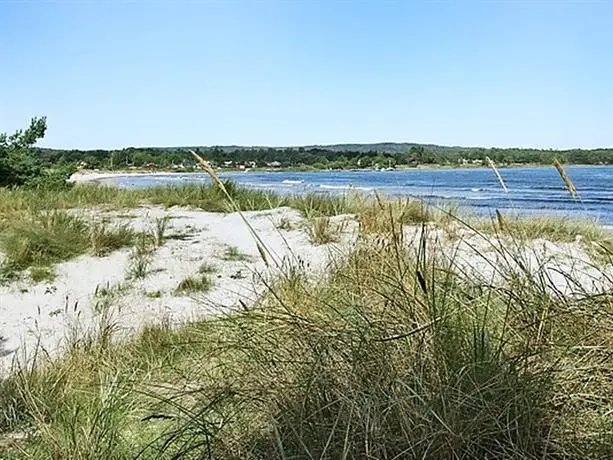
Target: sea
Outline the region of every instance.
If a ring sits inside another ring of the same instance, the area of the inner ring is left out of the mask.
[[[360,193],[373,196],[375,191],[390,197],[412,197],[442,208],[457,206],[481,215],[493,215],[496,210],[525,216],[544,215],[565,216],[578,219],[592,219],[607,225],[613,225],[613,166],[571,166],[566,169],[578,192],[578,197],[572,197],[567,190],[556,169],[552,167],[501,168],[500,172],[507,186],[507,192],[503,189],[493,171],[487,168],[443,169],[412,169],[377,171],[370,170],[348,171],[312,171],[306,172],[270,171],[224,172],[219,175],[223,178],[231,180],[245,187],[294,195],[311,193],[324,194]],[[165,174],[116,176],[111,180],[115,186],[128,188],[139,188],[211,182],[206,173],[169,173]]]

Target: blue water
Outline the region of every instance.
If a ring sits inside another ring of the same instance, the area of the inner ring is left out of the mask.
[[[470,208],[480,214],[491,214],[496,209],[523,214],[548,214],[565,215],[577,218],[594,218],[605,224],[613,224],[613,166],[583,167],[568,167],[568,172],[580,195],[580,200],[573,199],[566,190],[556,170],[552,167],[500,169],[501,173],[508,187],[508,193],[504,192],[493,172],[487,168],[380,171],[265,172],[244,172],[222,173],[222,178],[230,179],[246,187],[269,190],[286,194],[317,193],[342,193],[352,189],[371,195],[376,190],[390,196],[411,196],[420,198],[437,205],[454,204]],[[209,177],[203,173],[173,173],[165,175],[135,176],[123,176],[112,180],[119,187],[136,188],[193,183],[209,183]]]

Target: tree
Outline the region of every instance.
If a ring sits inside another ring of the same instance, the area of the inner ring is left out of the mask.
[[[44,137],[46,130],[46,117],[32,119],[29,127],[25,130],[19,130],[12,135],[8,135],[4,133],[0,133],[0,186],[5,186],[24,185],[41,175],[41,167],[33,155],[32,148],[36,142]]]

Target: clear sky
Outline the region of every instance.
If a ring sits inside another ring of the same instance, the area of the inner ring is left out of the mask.
[[[327,0],[273,1],[150,1],[43,1],[0,0],[0,133],[26,126],[32,116],[48,116],[48,133],[41,145],[59,148],[118,148],[132,146],[222,145],[295,145],[358,142],[401,141],[473,146],[528,146],[552,148],[613,146],[613,2],[518,1],[514,2],[331,1]]]

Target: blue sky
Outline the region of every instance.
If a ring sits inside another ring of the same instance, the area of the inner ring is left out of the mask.
[[[474,146],[527,146],[553,148],[613,146],[613,2],[457,2],[243,1],[14,1],[0,0],[0,133],[25,126],[33,115],[47,115],[49,129],[42,145],[60,148],[118,148],[132,146],[221,145],[295,145],[356,142],[401,141]]]

